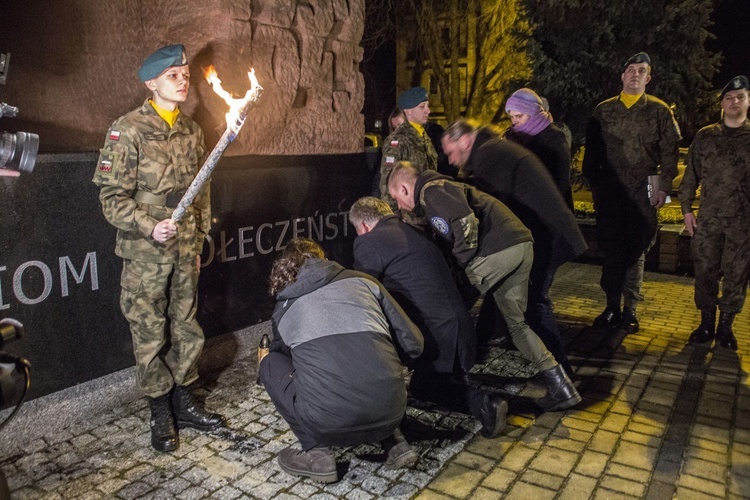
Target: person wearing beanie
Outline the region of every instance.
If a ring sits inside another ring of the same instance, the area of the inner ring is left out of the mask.
[[[692,252],[695,274],[694,301],[701,314],[701,324],[690,335],[689,342],[700,344],[714,342],[725,349],[738,350],[738,345],[732,329],[734,318],[742,310],[746,296],[748,275],[750,271],[750,233],[747,229],[750,216],[750,124],[748,117],[750,83],[746,76],[736,76],[726,85],[720,95],[722,114],[720,121],[699,130],[689,149],[684,177],[679,190],[679,196],[686,228],[691,237]],[[701,188],[700,212],[697,218],[692,207],[699,184]],[[717,306],[719,313],[718,329],[716,325]],[[719,284],[721,280],[721,297],[719,297]]]
[[[513,93],[507,100],[505,109],[512,121],[512,125],[506,132],[505,137],[524,146],[533,152],[542,162],[552,176],[569,209],[573,212],[573,201],[570,180],[571,152],[565,132],[555,124],[551,114],[544,107],[544,102],[532,89],[522,88]]]
[[[620,94],[598,104],[587,126],[583,173],[589,181],[597,214],[596,225],[596,240],[604,256],[600,284],[606,295],[606,308],[592,323],[595,328],[613,333],[622,328],[628,333],[639,332],[640,326],[636,313],[636,304],[644,299],[641,293],[645,255],[654,243],[657,232],[657,209],[664,205],[677,172],[680,132],[672,112],[668,105],[661,100],[646,93],[645,89],[651,78],[651,60],[647,53],[639,52],[628,59],[621,74],[622,90]]]
[[[409,161],[421,171],[428,170],[436,170],[438,165],[438,154],[425,128],[428,123],[428,119],[430,112],[427,89],[420,87],[413,87],[399,94],[397,101],[398,108],[402,110],[405,120],[400,126],[387,137],[383,143],[379,185],[381,198],[387,202],[395,211],[397,207],[393,199],[389,196],[387,188],[388,176],[395,165],[400,161]]]
[[[210,226],[209,185],[205,186],[179,223],[171,220],[172,213],[201,166],[206,156],[203,133],[198,125],[181,111],[179,105],[187,100],[190,74],[185,46],[179,44],[162,47],[146,58],[138,72],[139,79],[151,95],[140,107],[119,118],[110,126],[92,180],[101,189],[99,195],[105,219],[117,229],[115,253],[123,259],[120,305],[131,331],[136,363],[136,386],[149,402],[150,410],[151,445],[158,451],[167,452],[177,450],[179,442],[177,428],[189,427],[208,431],[224,425],[224,417],[206,412],[193,398],[187,387],[198,379],[197,364],[204,342],[203,332],[196,319],[197,305],[197,285],[202,247]]]

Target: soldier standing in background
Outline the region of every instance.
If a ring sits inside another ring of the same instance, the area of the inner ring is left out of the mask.
[[[628,333],[636,333],[640,328],[636,313],[636,303],[643,300],[641,293],[645,256],[655,239],[657,228],[657,210],[664,205],[673,180],[677,173],[679,129],[670,108],[661,100],[645,93],[646,84],[651,80],[651,60],[646,53],[640,52],[626,61],[621,77],[622,91],[619,95],[601,102],[596,108],[586,130],[586,150],[583,162],[583,173],[589,180],[596,210],[596,239],[604,257],[600,284],[606,295],[607,307],[594,321],[594,327],[614,331],[623,326]],[[620,305],[624,298],[624,310]]]
[[[748,274],[750,267],[750,234],[747,229],[750,216],[750,198],[741,183],[750,180],[750,123],[747,118],[749,103],[748,96],[749,82],[746,76],[736,76],[721,91],[722,120],[703,128],[696,135],[688,154],[686,171],[678,193],[687,230],[692,237],[692,252],[695,271],[695,303],[701,314],[701,323],[689,338],[689,343],[703,343],[715,340],[724,348],[737,350],[738,344],[731,328],[735,315],[741,311],[745,300]],[[692,210],[698,184],[701,186],[700,216],[697,220]],[[720,311],[719,324],[716,330],[716,314],[717,304]],[[719,280],[723,274],[722,293],[719,299]]]
[[[179,223],[171,221],[171,214],[202,164],[206,154],[202,130],[191,118],[180,112],[179,103],[186,102],[189,86],[189,68],[184,46],[170,45],[161,48],[147,58],[138,72],[139,78],[153,94],[142,106],[119,118],[110,128],[99,158],[93,180],[101,188],[100,197],[105,218],[118,229],[115,252],[123,261],[120,304],[123,313],[130,325],[136,362],[136,385],[150,403],[151,444],[157,451],[172,451],[178,448],[178,436],[175,426],[208,430],[225,425],[224,418],[218,414],[208,413],[198,406],[187,386],[198,379],[197,364],[204,342],[203,332],[196,319],[197,303],[197,286],[202,246],[210,227],[209,187],[205,187]]]
[[[430,112],[427,89],[421,87],[414,87],[399,94],[397,101],[398,108],[402,109],[406,120],[393,132],[386,138],[383,144],[379,186],[381,198],[390,204],[394,210],[398,207],[389,194],[387,186],[389,173],[399,161],[408,161],[421,172],[425,170],[437,170],[438,162],[438,156],[431,140],[425,129]]]

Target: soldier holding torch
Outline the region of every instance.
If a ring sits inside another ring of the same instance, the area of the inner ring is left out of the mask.
[[[210,430],[225,425],[222,415],[205,412],[193,398],[187,387],[198,379],[197,364],[204,342],[203,332],[196,319],[197,303],[197,286],[202,246],[210,227],[209,185],[205,185],[179,222],[172,221],[172,213],[201,166],[206,156],[203,133],[198,125],[178,108],[188,97],[190,73],[184,45],[171,45],[160,48],[146,59],[137,74],[152,95],[142,106],[119,118],[110,126],[92,181],[101,188],[100,197],[105,218],[118,229],[115,253],[123,259],[120,307],[130,326],[136,361],[136,381],[138,388],[148,399],[151,412],[150,425],[152,446],[159,451],[175,451],[179,445],[176,427],[191,427],[202,430]]]

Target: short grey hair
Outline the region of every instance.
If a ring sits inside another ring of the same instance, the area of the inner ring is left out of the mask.
[[[468,119],[458,119],[450,124],[445,130],[441,138],[446,138],[453,142],[459,140],[462,136],[475,133],[480,128],[480,124],[474,120]]]
[[[350,209],[348,217],[350,222],[355,225],[363,222],[371,226],[376,225],[379,220],[394,213],[388,203],[380,199],[370,196],[361,198],[354,203]]]

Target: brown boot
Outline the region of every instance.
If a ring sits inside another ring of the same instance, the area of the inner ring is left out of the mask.
[[[406,440],[399,428],[396,429],[393,434],[381,442],[382,446],[387,453],[386,467],[392,469],[404,468],[413,466],[418,459],[418,455]]]
[[[280,452],[277,459],[280,467],[287,473],[309,478],[324,483],[331,483],[338,480],[335,458],[332,450],[328,447],[318,447],[305,451],[298,450],[291,448],[286,448]]]

